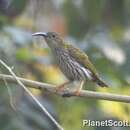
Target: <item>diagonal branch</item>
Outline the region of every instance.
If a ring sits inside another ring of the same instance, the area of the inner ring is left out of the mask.
[[[47,110],[37,99],[31,92],[32,91],[28,91],[30,90],[21,82],[21,79],[20,81],[16,75],[9,66],[0,59],[0,63],[8,70],[16,82],[17,83],[26,91],[29,95],[36,103],[42,110],[47,116],[55,125],[59,130],[64,130],[61,125],[57,122]]]
[[[115,101],[119,102],[130,103],[130,96],[123,95],[113,94],[107,93],[97,92],[85,90],[82,90],[80,93],[79,97],[81,97],[93,99],[102,100]],[[63,95],[63,93],[56,92],[55,87],[55,86],[50,84],[44,83],[43,83],[36,81],[26,79],[18,77],[16,78],[19,79],[22,83],[26,85],[26,87],[29,87],[39,89],[44,89],[52,93],[54,93],[58,95]],[[0,81],[3,81],[3,78],[7,80],[9,82],[13,83],[17,83],[17,82],[14,77],[10,75],[0,74]],[[76,96],[74,91],[66,90],[66,92],[65,93],[70,96]]]

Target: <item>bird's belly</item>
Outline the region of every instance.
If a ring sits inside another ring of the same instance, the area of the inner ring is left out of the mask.
[[[66,77],[70,80],[85,80],[86,78],[85,74],[84,73],[81,68],[80,64],[78,63],[73,59],[68,56],[64,57],[65,56],[60,56],[62,57],[58,58],[58,64],[61,70]]]

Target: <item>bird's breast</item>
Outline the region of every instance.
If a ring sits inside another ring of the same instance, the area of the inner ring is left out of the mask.
[[[79,64],[75,59],[71,57],[67,51],[63,50],[60,50],[58,49],[56,50],[54,55],[57,61],[57,63],[59,67],[66,77],[70,80],[85,80],[87,76],[88,78],[89,74],[90,73],[86,73],[88,72],[87,69],[86,69]]]

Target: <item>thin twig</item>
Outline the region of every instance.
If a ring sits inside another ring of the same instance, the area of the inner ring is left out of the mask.
[[[3,79],[6,87],[7,87],[8,92],[9,96],[10,102],[11,107],[16,111],[16,109],[15,105],[13,101],[13,96],[11,90],[11,89],[8,84],[8,82],[4,79]]]
[[[80,95],[79,93],[79,97],[84,97],[85,99],[85,96],[88,100],[88,98],[93,99],[102,100],[115,101],[119,102],[130,103],[130,96],[122,95],[114,94],[99,92],[90,91],[86,90],[81,90]],[[55,90],[55,86],[50,84],[44,83],[43,83],[36,81],[26,79],[18,77],[16,78],[18,79],[28,87],[39,89],[44,89],[52,93],[55,93],[59,95],[63,95],[63,93],[56,92]],[[2,81],[4,77],[8,82],[14,83],[17,83],[14,77],[10,75],[0,74],[0,81]],[[70,91],[68,90],[64,93],[68,93],[71,96],[76,96],[74,91]]]
[[[8,83],[4,77],[3,76],[3,80],[8,92],[10,101],[10,104],[13,109],[16,110],[15,106],[13,102],[13,98],[12,94],[11,89],[8,84]],[[1,74],[1,70],[0,72]]]
[[[19,77],[18,79],[16,75],[9,66],[1,60],[0,59],[0,63],[9,71],[16,82],[28,93],[37,104],[43,111],[50,119],[56,126],[59,130],[64,130],[60,125],[51,115],[47,110],[37,99],[28,89],[29,88],[25,87],[25,85],[21,82],[23,81],[19,80]]]

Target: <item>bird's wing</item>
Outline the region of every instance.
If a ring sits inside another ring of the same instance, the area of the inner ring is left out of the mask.
[[[84,52],[77,48],[69,44],[67,44],[66,47],[68,51],[70,56],[73,58],[84,67],[90,71],[93,75],[97,77],[98,75],[98,74],[95,67],[94,66],[91,62],[88,57]]]

